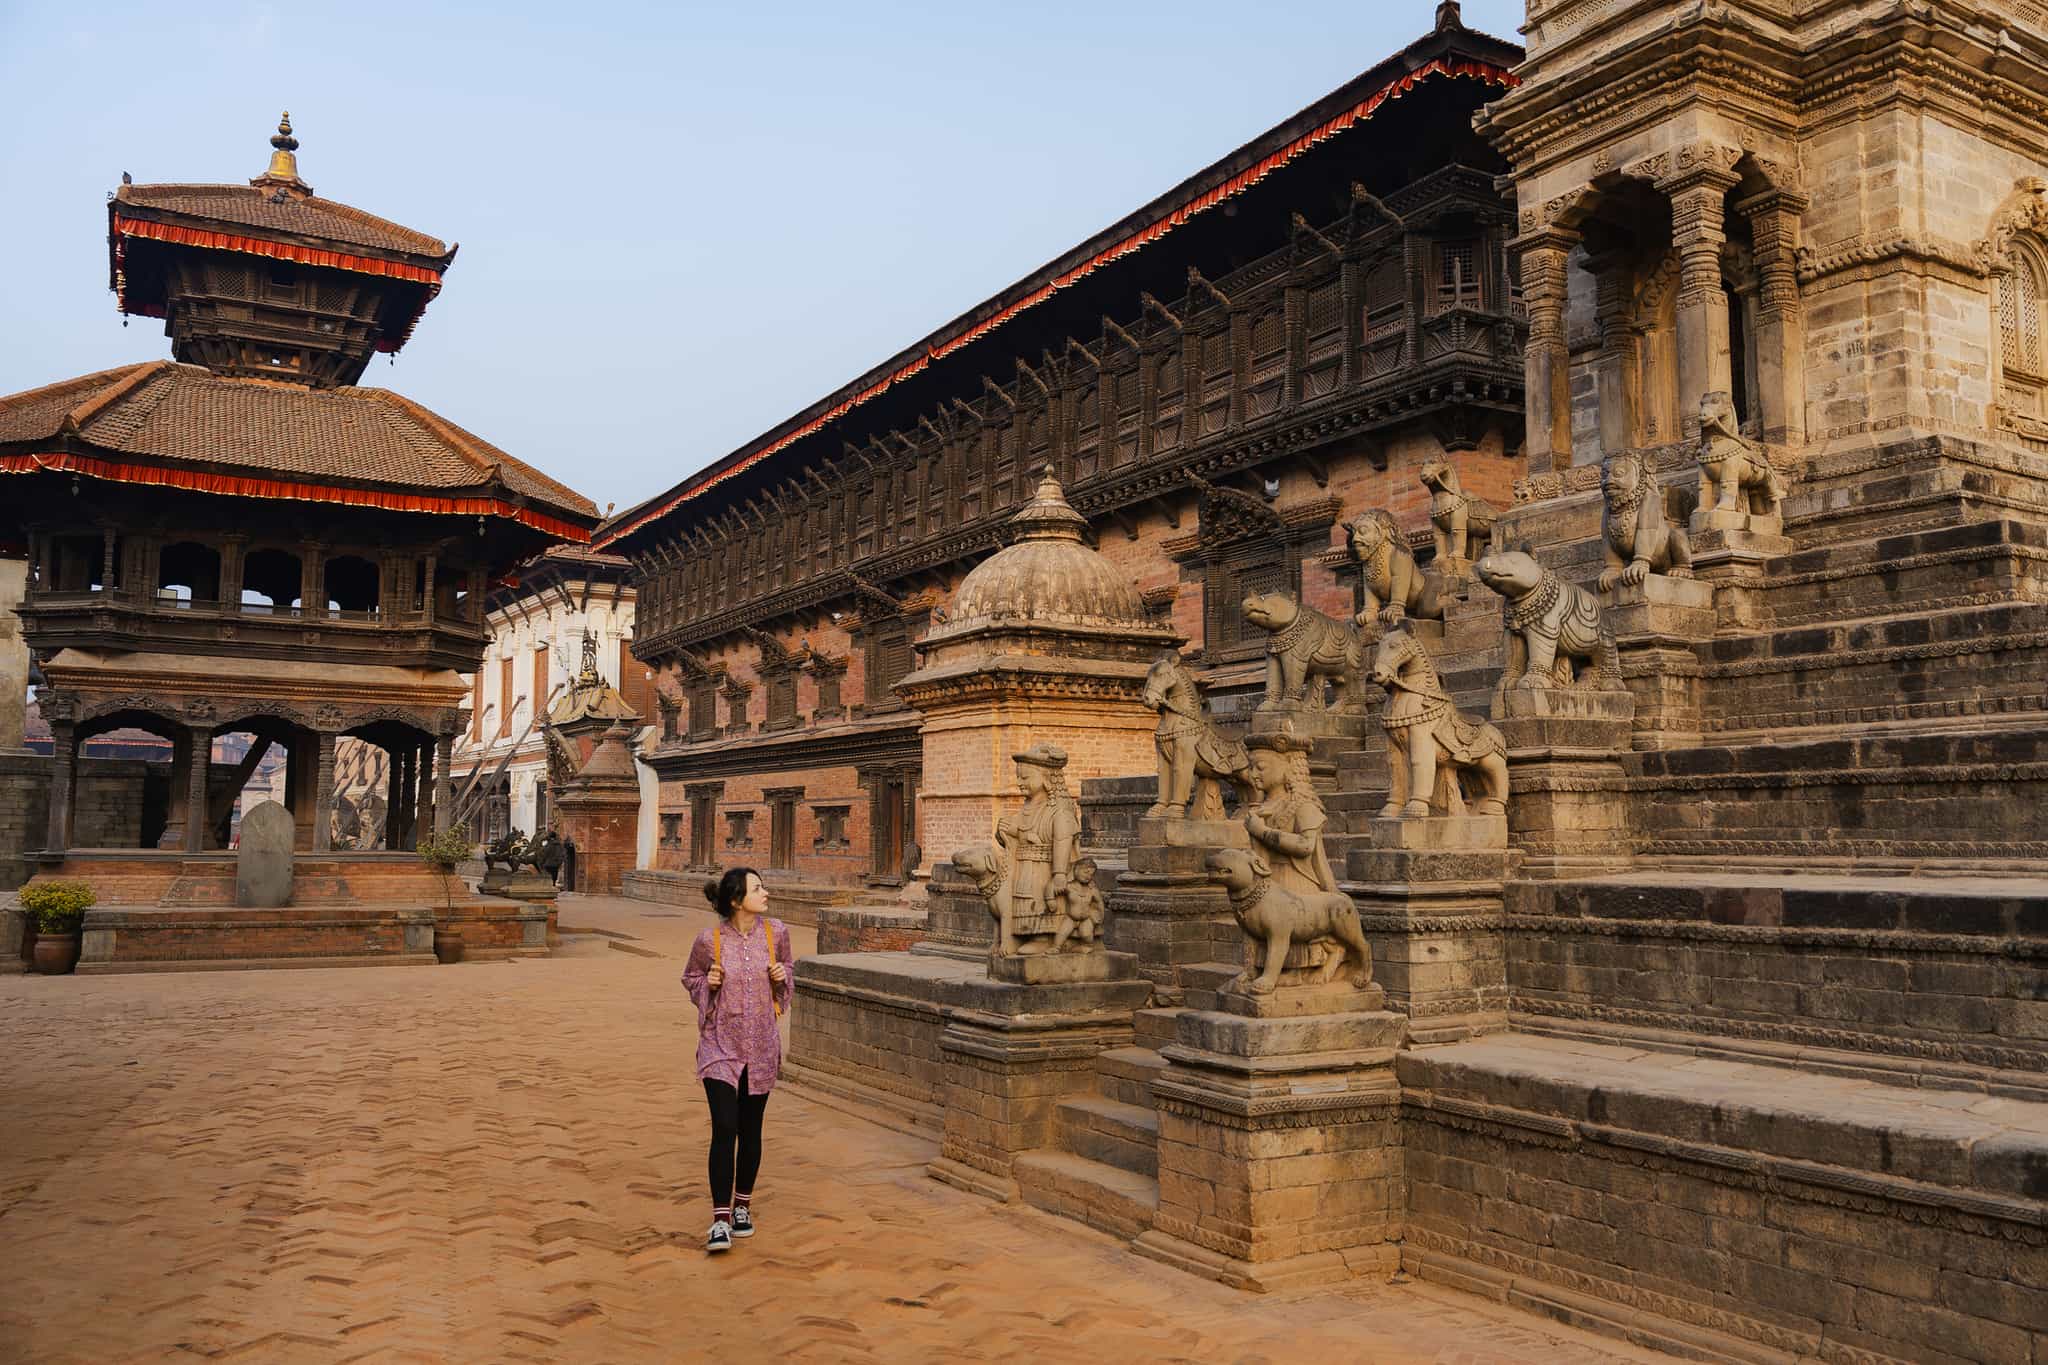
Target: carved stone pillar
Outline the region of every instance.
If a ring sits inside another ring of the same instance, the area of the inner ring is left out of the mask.
[[[386,808],[384,839],[384,847],[388,851],[397,849],[399,843],[402,751],[399,747],[394,746],[387,749]]]
[[[1800,220],[1809,203],[1806,197],[1791,191],[1773,188],[1739,202],[1735,210],[1747,219],[1751,230],[1755,263],[1760,280],[1757,313],[1757,382],[1763,440],[1773,444],[1798,445],[1804,442],[1804,325],[1794,257],[1800,244]]]
[[[1525,353],[1526,453],[1532,475],[1571,464],[1569,361],[1565,322],[1567,258],[1570,250],[1577,242],[1577,235],[1551,227],[1521,236],[1515,244],[1519,252],[1524,299],[1528,317],[1528,341]]]
[[[187,789],[183,846],[185,852],[195,854],[204,851],[208,820],[208,785],[213,734],[211,727],[194,725],[188,735]]]
[[[72,826],[72,812],[75,801],[76,747],[74,722],[68,720],[51,720],[50,725],[53,743],[51,777],[48,801],[46,848],[61,852],[69,846]]]
[[[317,749],[312,844],[313,851],[323,853],[331,851],[335,782],[335,758],[337,737],[332,732],[321,732],[317,738]]]
[[[1603,456],[1611,456],[1638,444],[1635,416],[1636,370],[1636,339],[1632,323],[1633,281],[1628,259],[1618,251],[1587,259],[1587,265],[1596,277],[1597,298],[1596,313],[1602,339],[1597,368],[1597,392],[1600,444]]]
[[[1677,405],[1681,429],[1687,440],[1698,436],[1700,400],[1707,392],[1731,392],[1730,338],[1728,327],[1728,298],[1722,284],[1721,252],[1726,240],[1723,206],[1726,192],[1738,179],[1733,173],[1714,167],[1700,167],[1658,184],[1671,200],[1673,245],[1678,257],[1678,289],[1676,301]]]

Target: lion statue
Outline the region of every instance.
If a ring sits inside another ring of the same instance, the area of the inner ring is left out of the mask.
[[[1351,556],[1360,564],[1365,603],[1354,619],[1361,628],[1398,626],[1405,618],[1441,620],[1445,612],[1435,583],[1426,578],[1408,548],[1405,537],[1389,512],[1375,509],[1352,519],[1347,528]]]
[[[1248,595],[1240,605],[1246,621],[1271,634],[1267,652],[1266,705],[1304,704],[1317,711],[1325,708],[1324,681],[1334,682],[1346,695],[1353,691],[1364,669],[1364,645],[1356,628],[1304,605],[1290,594],[1267,592]]]
[[[1496,509],[1485,500],[1462,493],[1457,468],[1447,460],[1437,459],[1424,463],[1419,480],[1431,493],[1430,517],[1434,534],[1436,560],[1440,566],[1453,559],[1464,560],[1471,558],[1469,551],[1475,537],[1489,542],[1497,514]]]
[[[1427,652],[1406,630],[1389,631],[1379,642],[1370,677],[1390,694],[1381,722],[1388,735],[1389,799],[1378,814],[1383,818],[1417,818],[1432,815],[1455,816],[1467,814],[1460,780],[1468,774],[1476,778],[1481,792],[1471,812],[1483,816],[1504,815],[1509,781],[1505,738],[1494,725],[1465,716],[1454,707]]]
[[[1582,682],[1612,691],[1623,688],[1612,627],[1603,619],[1595,597],[1584,588],[1565,581],[1536,560],[1526,545],[1512,550],[1491,550],[1475,564],[1480,581],[1504,598],[1503,619],[1509,635],[1509,656],[1502,686],[1512,688],[1569,687]],[[1582,661],[1597,675],[1597,683],[1576,667]]]
[[[1700,434],[1697,458],[1701,473],[1700,511],[1744,512],[1752,516],[1778,517],[1789,489],[1782,475],[1775,469],[1765,448],[1740,434],[1732,402],[1725,391],[1711,391],[1703,395],[1699,411]]]
[[[1597,581],[1601,591],[1612,590],[1618,583],[1637,587],[1653,572],[1676,578],[1691,578],[1691,555],[1689,537],[1669,517],[1662,491],[1642,453],[1627,450],[1609,458],[1602,466],[1601,477],[1604,500],[1602,524],[1606,564]]]
[[[1225,888],[1240,928],[1260,946],[1259,966],[1242,974],[1231,984],[1251,994],[1269,994],[1278,984],[1291,946],[1325,941],[1338,949],[1327,954],[1313,982],[1321,985],[1337,978],[1348,957],[1356,962],[1351,984],[1362,988],[1371,984],[1371,951],[1363,933],[1357,907],[1344,892],[1296,892],[1274,883],[1271,866],[1261,854],[1239,849],[1220,849],[1208,855],[1204,865],[1212,880]]]

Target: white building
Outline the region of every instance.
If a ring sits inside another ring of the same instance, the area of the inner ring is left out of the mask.
[[[486,623],[492,637],[480,672],[470,677],[470,728],[458,736],[452,755],[456,792],[463,793],[474,773],[476,801],[468,824],[472,837],[480,841],[497,838],[510,827],[529,833],[548,827],[547,748],[541,724],[551,697],[559,699],[581,664],[584,634],[594,638],[597,670],[642,717],[643,739],[656,722],[649,671],[631,656],[635,603],[628,561],[620,557],[561,545],[523,566],[517,586],[497,589],[488,601]],[[655,832],[655,788],[652,770],[642,765],[641,866],[651,861]]]

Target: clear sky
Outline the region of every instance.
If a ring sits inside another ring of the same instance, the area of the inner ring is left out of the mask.
[[[302,176],[321,193],[462,245],[443,290],[393,367],[379,357],[362,382],[396,388],[595,499],[629,506],[727,453],[1428,31],[1434,0],[1178,0],[693,4],[361,4],[0,0],[0,261],[0,394],[169,353],[158,320],[135,318],[124,332],[107,286],[104,200],[125,169],[139,182],[244,182],[264,169],[278,111],[292,111]],[[1466,0],[1467,26],[1515,40],[1522,0]]]

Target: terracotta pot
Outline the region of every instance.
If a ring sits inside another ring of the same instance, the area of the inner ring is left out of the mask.
[[[39,974],[58,975],[72,973],[79,959],[81,946],[81,935],[78,931],[66,934],[38,932],[33,949],[34,968]]]
[[[464,954],[464,942],[459,928],[437,926],[434,933],[434,951],[439,964],[450,964],[462,961]]]

